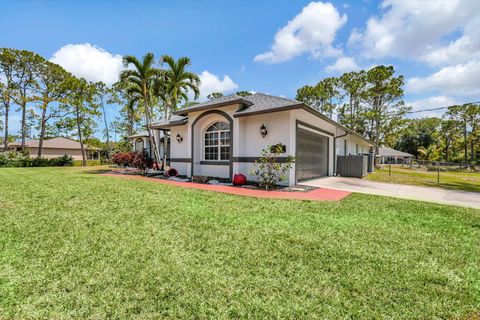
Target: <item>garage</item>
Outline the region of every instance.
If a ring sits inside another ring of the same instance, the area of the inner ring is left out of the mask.
[[[299,181],[326,176],[328,175],[329,168],[328,164],[329,154],[329,137],[318,130],[302,125],[298,124],[296,131],[297,142],[296,149],[296,159],[295,163],[296,173],[296,180]]]

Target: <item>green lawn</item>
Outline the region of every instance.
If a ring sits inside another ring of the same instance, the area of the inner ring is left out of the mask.
[[[440,187],[457,190],[480,192],[480,174],[476,173],[446,172],[440,172],[440,183],[437,183],[437,172],[432,172],[413,170],[406,168],[402,168],[398,166],[392,166],[391,171],[391,177],[389,174],[388,165],[385,165],[383,169],[375,169],[374,173],[367,176],[366,179],[374,181],[395,183],[412,185],[436,187]]]
[[[354,194],[339,202],[318,202],[253,199],[91,174],[80,168],[0,169],[0,315],[1,319],[50,318],[119,318],[155,319],[162,318],[326,318],[403,318],[407,319],[462,318],[480,312],[480,210],[365,195]]]

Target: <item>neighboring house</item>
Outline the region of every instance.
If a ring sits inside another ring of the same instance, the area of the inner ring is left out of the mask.
[[[368,153],[373,145],[370,141],[341,125],[301,102],[280,97],[257,93],[250,96],[244,97],[234,95],[223,97],[176,111],[170,120],[154,122],[151,127],[152,131],[165,130],[171,132],[170,165],[186,176],[200,175],[224,178],[232,178],[235,173],[242,173],[253,180],[248,171],[261,156],[261,151],[268,146],[279,144],[284,145],[284,152],[278,161],[284,161],[287,155],[295,155],[295,163],[289,173],[287,184],[293,185],[302,180],[334,175],[336,155]]]
[[[42,158],[46,158],[49,159],[63,156],[64,155],[70,155],[75,160],[82,160],[82,155],[80,143],[74,140],[61,137],[57,138],[47,139],[43,140],[42,153]],[[27,140],[25,143],[25,148],[31,157],[36,157],[38,153],[39,140]],[[93,160],[100,159],[100,149],[85,145],[86,157]],[[19,151],[21,150],[21,142],[14,142],[9,144],[9,149]]]
[[[386,147],[379,147],[378,154],[376,157],[378,158],[380,163],[383,164],[397,164],[410,163],[411,160],[414,156],[408,153],[403,152],[401,151]]]

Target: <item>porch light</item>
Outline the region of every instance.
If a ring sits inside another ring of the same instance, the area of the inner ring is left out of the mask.
[[[262,126],[260,128],[260,132],[263,138],[265,138],[265,136],[266,136],[268,132],[267,129],[263,123],[262,122]]]
[[[183,141],[183,137],[178,133],[177,132],[176,139],[178,143],[181,143]]]

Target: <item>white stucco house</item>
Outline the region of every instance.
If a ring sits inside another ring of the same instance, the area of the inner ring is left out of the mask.
[[[249,171],[255,160],[259,159],[262,150],[270,145],[282,144],[286,147],[281,162],[289,155],[295,156],[295,163],[289,173],[287,185],[293,185],[303,180],[334,175],[336,155],[355,155],[370,152],[373,145],[370,141],[341,125],[301,102],[285,98],[258,93],[245,97],[235,95],[227,96],[179,110],[167,121],[154,122],[151,128],[160,141],[160,131],[170,132],[170,166],[178,170],[180,174],[190,177],[196,175],[226,178],[232,178],[235,173],[243,173],[252,181]]]

